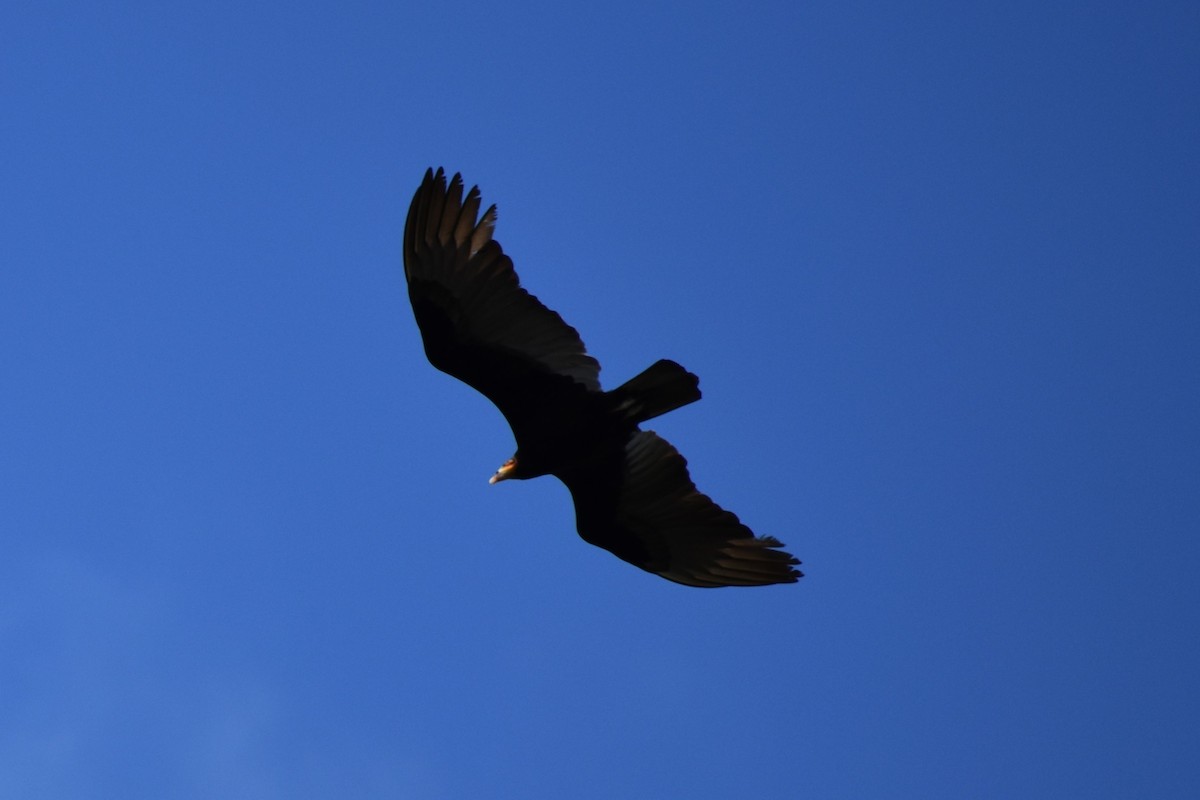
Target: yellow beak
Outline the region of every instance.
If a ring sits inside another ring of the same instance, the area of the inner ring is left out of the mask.
[[[516,468],[516,464],[515,460],[509,460],[503,464],[489,480],[489,484],[494,484],[509,478],[511,474]]]

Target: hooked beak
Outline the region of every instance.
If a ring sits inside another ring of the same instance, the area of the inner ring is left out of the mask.
[[[508,459],[489,480],[489,484],[494,484],[507,479],[511,477],[511,473],[516,469],[516,459]]]

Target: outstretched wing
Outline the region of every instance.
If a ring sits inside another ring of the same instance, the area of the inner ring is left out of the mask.
[[[589,469],[559,476],[571,491],[576,510],[578,532],[586,541],[610,551],[626,561],[675,582],[698,587],[743,586],[796,582],[803,574],[794,567],[801,562],[780,548],[784,545],[774,537],[757,537],[731,513],[697,490],[688,473],[685,459],[670,444],[651,431],[636,431],[621,449]]]
[[[535,425],[543,412],[569,396],[578,396],[599,389],[599,363],[588,355],[577,331],[521,287],[511,261],[492,237],[497,215],[494,205],[478,218],[482,198],[476,186],[464,196],[461,176],[456,174],[448,184],[441,168],[427,171],[413,199],[406,222],[403,249],[405,273],[411,301],[427,355],[434,367],[471,385],[498,405],[516,432],[528,425]]]

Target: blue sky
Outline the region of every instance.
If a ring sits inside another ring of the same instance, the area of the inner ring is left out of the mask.
[[[33,798],[1194,797],[1200,597],[1200,403],[1200,7],[1194,4],[708,3],[685,4],[6,4],[0,19],[0,623],[0,796]],[[460,171],[501,209],[497,235],[532,291],[579,329],[611,387],[665,356],[700,374],[704,399],[651,425],[686,454],[699,487],[805,561],[799,585],[709,592],[673,586],[578,540],[567,491],[553,479],[489,487],[485,480],[512,451],[511,433],[487,400],[427,365],[404,292],[399,243],[408,200],[429,165]]]

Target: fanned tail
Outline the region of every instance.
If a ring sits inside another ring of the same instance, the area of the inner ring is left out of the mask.
[[[618,406],[633,423],[641,423],[701,399],[698,377],[673,361],[664,359],[658,361],[636,376],[610,393],[616,400]]]

